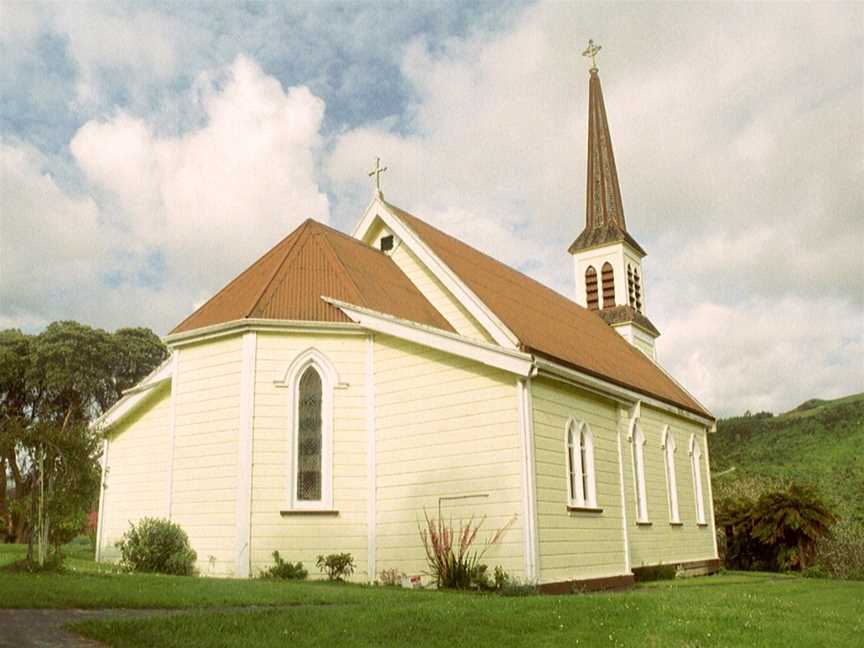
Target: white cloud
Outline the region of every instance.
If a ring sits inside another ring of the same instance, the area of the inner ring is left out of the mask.
[[[4,148],[3,186],[4,308],[32,319],[31,312],[46,318],[77,316],[88,322],[145,322],[161,331],[190,312],[194,304],[215,291],[308,217],[326,222],[330,216],[327,197],[319,190],[315,176],[324,103],[303,87],[284,89],[248,58],[239,56],[229,68],[200,79],[206,123],[200,128],[175,137],[158,136],[146,121],[121,112],[106,121],[91,121],[80,128],[69,145],[75,161],[84,172],[93,196],[68,193],[39,171],[36,155],[11,146]],[[74,306],[77,300],[92,310]]]

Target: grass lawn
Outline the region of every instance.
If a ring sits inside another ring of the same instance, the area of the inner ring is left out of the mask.
[[[765,574],[735,573],[703,578],[645,584],[627,593],[568,596],[531,596],[518,598],[339,585],[127,575],[95,572],[82,558],[75,572],[57,576],[0,573],[0,607],[129,607],[290,606],[227,612],[198,610],[171,617],[140,620],[90,621],[75,625],[75,630],[114,647],[281,646],[377,646],[418,648],[444,646],[630,646],[827,646],[860,645],[864,627],[864,582],[818,580]],[[0,547],[0,562],[17,558],[21,551]]]

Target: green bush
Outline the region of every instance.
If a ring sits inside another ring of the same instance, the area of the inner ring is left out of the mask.
[[[116,545],[120,549],[121,555],[120,567],[126,571],[144,573],[158,573],[174,575],[193,575],[195,571],[194,565],[197,558],[196,552],[191,548],[187,535],[180,526],[166,519],[150,518],[142,518],[137,525],[133,524]]]
[[[303,567],[302,562],[293,563],[282,560],[278,550],[273,552],[273,556],[275,564],[267,569],[261,572],[260,578],[284,579],[293,580],[304,580],[307,576],[307,572]]]
[[[677,574],[677,567],[674,565],[658,565],[654,566],[640,567],[631,569],[636,583],[666,580],[674,580]]]
[[[328,579],[340,581],[353,574],[355,566],[353,556],[349,553],[341,553],[337,554],[319,555],[317,559],[316,564],[321,572],[326,574]]]
[[[864,581],[864,525],[849,520],[845,520],[832,529],[831,536],[821,539],[818,543],[816,549],[815,564],[829,576],[835,578]]]

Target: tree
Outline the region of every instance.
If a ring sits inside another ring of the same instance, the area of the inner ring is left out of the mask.
[[[72,321],[54,322],[38,335],[28,335],[16,329],[0,330],[0,535],[21,543],[26,540],[35,517],[27,503],[35,485],[39,447],[32,440],[64,428],[68,434],[82,434],[89,422],[103,413],[121,397],[123,391],[134,385],[151,372],[167,357],[167,351],[157,336],[145,328],[121,328],[113,334]]]
[[[813,489],[792,484],[787,490],[767,493],[758,499],[752,515],[754,523],[752,533],[755,539],[776,551],[776,560],[781,569],[806,569],[814,554],[817,541],[829,535],[831,527],[837,520]]]

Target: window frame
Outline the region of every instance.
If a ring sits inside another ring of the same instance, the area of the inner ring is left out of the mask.
[[[598,507],[596,493],[596,475],[593,442],[593,434],[590,427],[586,422],[570,417],[566,422],[564,430],[565,452],[565,469],[567,484],[567,501],[569,507],[574,508],[596,509]],[[574,484],[576,488],[574,493]]]
[[[631,446],[631,456],[633,471],[637,524],[650,524],[648,513],[647,492],[645,477],[644,448],[646,443],[646,439],[639,423],[639,418],[634,418],[630,425],[629,436],[628,440]]]
[[[667,504],[669,512],[669,518],[670,524],[681,524],[677,485],[677,473],[675,459],[675,454],[677,450],[677,445],[675,441],[674,434],[669,425],[665,425],[663,432],[661,447],[664,452],[664,461],[666,473],[667,499]]]
[[[702,471],[701,466],[702,450],[697,436],[694,432],[690,437],[689,451],[691,466],[691,475],[693,482],[695,507],[696,511],[697,524],[702,526],[707,525],[706,518],[704,495],[704,491],[702,485]]]
[[[275,382],[276,386],[289,388],[288,406],[289,410],[287,418],[288,423],[286,457],[287,478],[286,499],[289,511],[329,511],[333,509],[333,411],[334,391],[339,384],[338,377],[332,364],[323,353],[314,348],[310,348],[298,355],[286,371],[283,379]],[[302,500],[298,498],[297,485],[298,470],[299,414],[299,395],[300,379],[311,366],[320,376],[322,390],[321,415],[321,500]]]

